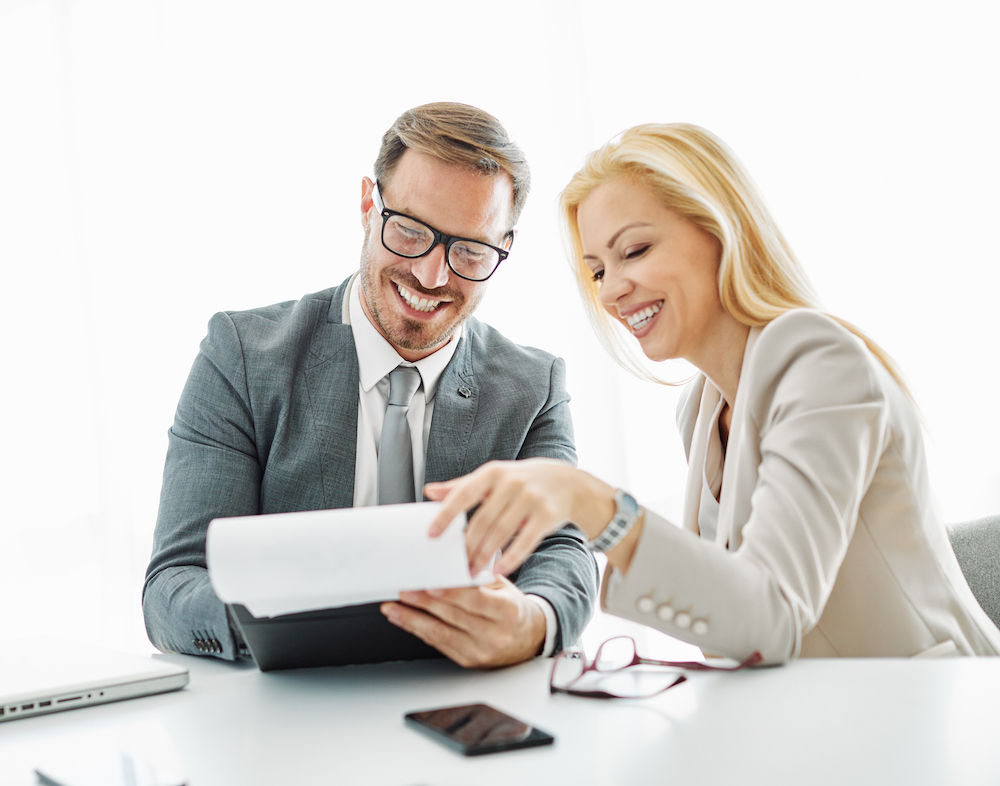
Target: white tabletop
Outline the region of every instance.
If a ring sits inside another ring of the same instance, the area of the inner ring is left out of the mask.
[[[192,786],[299,784],[434,785],[469,784],[647,784],[651,783],[744,784],[1000,784],[1000,659],[889,660],[803,660],[780,667],[733,674],[693,674],[689,682],[647,701],[603,701],[548,693],[548,659],[493,672],[465,671],[445,660],[263,673],[248,665],[170,654],[160,657],[189,667],[192,681],[183,691],[0,724],[0,781],[14,785],[35,783],[33,767],[59,751],[140,738],[177,756]],[[466,758],[403,725],[404,712],[483,701],[556,735],[555,746]]]

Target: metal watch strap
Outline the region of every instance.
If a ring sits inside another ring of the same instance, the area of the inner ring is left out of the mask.
[[[611,521],[599,535],[587,543],[588,548],[595,552],[606,552],[615,547],[629,532],[639,517],[641,510],[633,497],[621,489],[617,489],[615,493],[616,511]]]

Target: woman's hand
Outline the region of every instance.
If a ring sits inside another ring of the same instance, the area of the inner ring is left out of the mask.
[[[536,458],[519,461],[489,462],[466,476],[445,482],[426,484],[425,491],[427,498],[445,503],[430,527],[431,537],[439,535],[458,514],[481,504],[469,522],[466,534],[470,568],[474,575],[484,568],[498,549],[505,549],[496,569],[497,574],[507,575],[520,565],[545,536],[572,521],[591,539],[606,526],[615,512],[614,488],[567,463],[551,459]]]

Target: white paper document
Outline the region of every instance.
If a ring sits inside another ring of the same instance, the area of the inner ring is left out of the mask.
[[[487,583],[494,579],[490,568],[473,578],[470,574],[464,534],[465,514],[461,514],[440,537],[432,539],[426,534],[442,503],[417,503],[214,519],[209,525],[206,546],[209,575],[214,591],[226,603],[243,604],[256,618],[395,599],[401,591],[469,586]]]

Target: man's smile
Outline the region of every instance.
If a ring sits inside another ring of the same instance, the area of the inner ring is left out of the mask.
[[[427,298],[397,282],[392,282],[396,288],[400,296],[409,307],[416,311],[428,313],[433,311],[439,307],[443,303],[447,304],[448,301],[438,300],[434,300]]]

